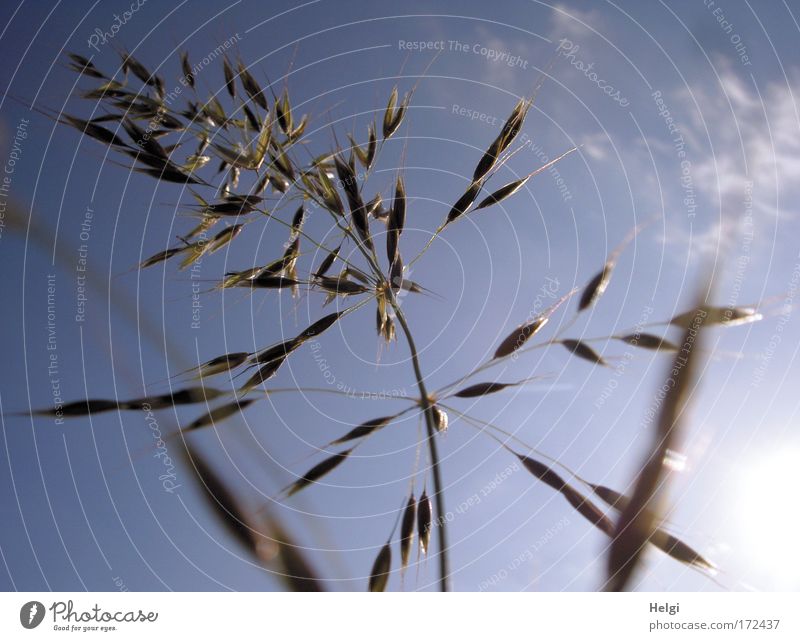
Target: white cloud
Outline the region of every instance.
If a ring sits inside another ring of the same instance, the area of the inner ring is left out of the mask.
[[[563,37],[572,38],[581,36],[585,37],[592,34],[590,28],[601,32],[605,31],[606,24],[600,11],[596,10],[581,10],[562,4],[557,4],[553,7],[552,18],[552,38],[559,39]]]

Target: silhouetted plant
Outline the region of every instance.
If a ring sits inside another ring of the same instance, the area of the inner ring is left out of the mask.
[[[181,431],[199,430],[224,420],[265,398],[269,382],[298,348],[365,307],[375,311],[377,336],[387,343],[395,339],[398,327],[409,349],[417,394],[401,412],[369,420],[319,449],[342,448],[322,459],[282,491],[284,501],[347,463],[349,455],[368,438],[410,411],[422,414],[426,426],[432,491],[404,497],[395,527],[373,563],[367,588],[382,591],[393,568],[392,542],[397,532],[401,572],[407,565],[414,544],[426,555],[432,532],[437,540],[440,589],[448,589],[449,556],[438,438],[454,421],[474,427],[500,443],[531,475],[562,495],[579,514],[611,538],[608,588],[626,589],[644,546],[651,544],[681,563],[711,575],[715,565],[666,530],[661,503],[664,460],[679,431],[679,417],[694,375],[697,338],[701,325],[733,325],[761,318],[755,308],[718,308],[699,300],[692,309],[661,324],[683,330],[682,343],[639,331],[602,338],[674,355],[673,383],[662,404],[654,445],[630,496],[586,480],[497,425],[476,419],[452,406],[456,399],[474,399],[523,386],[540,377],[515,381],[475,380],[485,371],[533,350],[562,345],[565,353],[602,367],[608,363],[586,340],[563,337],[571,322],[547,340],[540,340],[552,315],[579,293],[575,316],[595,305],[609,286],[619,254],[638,232],[638,228],[616,248],[585,287],[571,291],[549,309],[522,323],[500,342],[491,359],[442,388],[429,392],[409,321],[399,303],[399,293],[422,294],[425,288],[407,277],[402,250],[402,237],[409,209],[403,175],[398,175],[387,192],[368,193],[368,183],[386,141],[399,132],[414,94],[413,87],[401,98],[397,88],[390,92],[381,123],[372,122],[361,134],[349,132],[350,146],[341,146],[330,126],[330,150],[307,161],[309,116],[296,114],[287,88],[262,87],[249,66],[223,58],[224,87],[214,95],[201,96],[188,55],[182,54],[181,98],[167,92],[164,79],[124,52],[120,68],[111,77],[82,56],[70,54],[70,67],[93,85],[80,94],[105,110],[88,120],[64,114],[58,119],[127,158],[135,171],[186,187],[194,199],[191,207],[198,221],[172,247],[162,248],[137,266],[142,270],[174,259],[181,270],[232,243],[256,221],[268,220],[286,227],[286,251],[267,263],[220,275],[216,289],[289,290],[294,297],[302,291],[347,303],[343,309],[324,316],[293,337],[252,352],[211,355],[189,373],[197,383],[168,394],[122,401],[93,399],[66,404],[61,411],[68,416],[142,408],[160,409],[182,404],[217,403]],[[188,454],[209,501],[234,536],[265,563],[278,559],[292,589],[319,589],[321,584],[279,523],[260,510],[258,517],[248,513],[185,436]],[[501,167],[520,149],[514,146],[534,98],[522,97],[478,162],[472,175],[424,249],[461,218],[509,199],[536,175],[576,150],[572,149],[510,184],[488,187]],[[304,231],[307,216],[327,216],[338,238],[329,245]],[[208,378],[224,377],[229,383],[246,371],[243,384],[225,389],[207,386]],[[304,244],[325,256],[317,265],[304,265]],[[376,227],[386,239],[385,253],[376,246]]]

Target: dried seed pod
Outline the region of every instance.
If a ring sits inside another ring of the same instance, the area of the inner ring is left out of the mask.
[[[423,554],[427,553],[432,527],[432,507],[431,502],[427,495],[425,489],[419,499],[417,506],[417,530],[420,548]]]
[[[501,342],[494,355],[495,359],[507,356],[523,346],[526,341],[533,336],[550,320],[546,316],[541,316],[528,323],[521,325],[511,333]]]
[[[588,361],[596,364],[605,366],[607,364],[597,352],[584,342],[572,339],[564,339],[561,342],[567,349],[577,356]]]
[[[387,542],[380,550],[373,564],[367,589],[371,592],[384,592],[391,569],[391,544]]]
[[[408,501],[402,516],[400,534],[401,561],[403,569],[407,566],[413,544],[414,538],[416,520],[417,506],[413,493],[412,493]]]

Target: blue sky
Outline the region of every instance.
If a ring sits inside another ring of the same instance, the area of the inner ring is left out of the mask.
[[[294,334],[324,313],[318,296],[210,294],[202,299],[199,328],[192,327],[192,279],[171,265],[138,273],[129,269],[188,229],[188,193],[130,172],[107,150],[26,106],[89,116],[94,105],[76,99],[75,77],[64,65],[64,51],[92,55],[98,67],[114,71],[119,63],[113,47],[126,47],[174,86],[180,74],[176,50],[187,49],[195,63],[230,38],[261,82],[288,83],[296,111],[310,113],[313,153],[329,150],[329,121],[341,139],[378,118],[394,85],[416,91],[403,128],[385,147],[368,189],[387,194],[401,166],[410,199],[402,254],[413,257],[444,217],[517,100],[547,75],[522,132],[529,143],[497,174],[497,185],[527,173],[576,144],[581,148],[504,203],[450,225],[409,276],[440,296],[403,298],[430,388],[439,388],[485,361],[503,337],[527,318],[549,284],[561,294],[585,283],[635,225],[656,218],[624,251],[606,295],[568,331],[569,337],[605,337],[688,309],[706,265],[715,265],[717,304],[748,305],[763,301],[764,321],[709,333],[704,371],[684,438],[685,469],[673,479],[669,520],[677,533],[720,564],[719,582],[735,589],[797,589],[796,518],[777,507],[789,494],[791,462],[800,450],[796,429],[796,316],[784,303],[797,287],[800,153],[798,3],[626,2],[321,2],[144,3],[105,45],[88,47],[95,29],[106,33],[131,2],[4,4],[0,163],[14,159],[8,198],[21,212],[21,228],[6,214],[0,242],[4,289],[1,497],[6,524],[0,533],[0,587],[27,590],[148,590],[269,590],[282,585],[251,562],[201,501],[188,470],[177,467],[178,491],[165,492],[151,429],[141,416],[105,414],[60,424],[11,415],[53,403],[49,358],[56,353],[63,399],[130,397],[167,389],[166,377],[223,352],[257,349]],[[557,495],[525,473],[495,442],[451,417],[451,430],[440,438],[456,590],[593,590],[601,583],[606,542]],[[594,367],[555,345],[485,374],[504,381],[547,374],[542,382],[472,403],[454,400],[460,410],[502,426],[594,482],[625,489],[651,441],[643,419],[670,362],[667,356],[598,340],[611,368]],[[418,423],[412,415],[370,440],[324,484],[273,508],[291,527],[333,589],[363,589],[374,556],[389,534],[414,468]],[[195,439],[255,508],[311,465],[313,450],[357,423],[404,408],[399,400],[360,400],[310,393],[277,395]],[[370,305],[291,357],[273,386],[330,387],[319,362],[324,358],[338,385],[381,393],[416,393],[403,338],[386,348],[374,336],[374,308]],[[225,251],[202,260],[201,279],[263,263],[281,253],[286,229],[256,222]],[[639,587],[652,590],[716,590],[714,582],[652,553]],[[435,589],[434,558],[405,574],[404,589]],[[197,408],[156,415],[165,434],[198,416]],[[225,92],[219,63],[197,75],[205,92]],[[78,263],[87,263],[86,318],[77,323]],[[48,350],[48,284],[55,288],[55,349]],[[327,219],[311,216],[306,230],[325,235]],[[443,43],[423,52],[404,43]],[[552,327],[573,317],[575,300]]]

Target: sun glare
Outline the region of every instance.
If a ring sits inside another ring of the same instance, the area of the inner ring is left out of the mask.
[[[759,576],[768,576],[776,583],[769,585],[758,585],[754,587],[765,589],[783,589],[800,586],[800,544],[800,512],[797,508],[795,490],[797,479],[796,467],[800,461],[800,448],[786,448],[760,457],[746,468],[740,479],[739,491],[735,494],[740,500],[735,503],[741,530],[741,540],[747,547],[740,551],[753,563]]]

